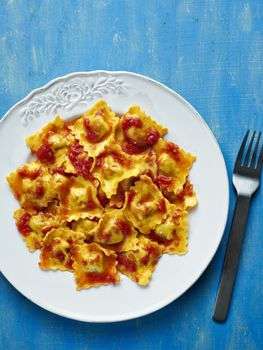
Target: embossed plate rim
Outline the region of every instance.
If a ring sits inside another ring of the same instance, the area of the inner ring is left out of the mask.
[[[58,83],[62,83],[74,77],[78,78],[96,75],[116,75],[114,76],[127,75],[137,78],[158,86],[181,102],[192,114],[205,129],[207,135],[217,150],[219,156],[223,166],[224,178],[224,185],[226,189],[226,204],[224,210],[224,220],[222,220],[219,231],[222,233],[217,237],[217,241],[206,260],[203,264],[202,268],[192,281],[188,284],[186,288],[178,293],[158,303],[152,305],[140,311],[130,312],[125,314],[109,315],[103,319],[93,317],[91,318],[87,315],[82,315],[75,313],[67,314],[60,309],[42,302],[37,297],[33,297],[27,293],[25,293],[20,289],[18,289],[23,295],[33,302],[47,310],[62,316],[78,320],[89,322],[110,322],[121,321],[136,318],[156,311],[167,305],[179,297],[195,283],[210,263],[219,245],[223,235],[227,219],[229,203],[229,189],[227,173],[224,159],[218,144],[213,134],[203,119],[199,114],[183,97],[164,85],[152,79],[139,74],[125,71],[112,71],[98,70],[96,71],[71,73],[65,76],[59,77],[52,80],[41,88],[35,89],[24,98],[14,105],[4,116],[0,122],[0,128],[3,126],[9,115],[10,115],[19,107],[25,104],[36,95],[45,91]],[[3,271],[3,274],[16,289],[15,281],[8,279],[8,274]]]

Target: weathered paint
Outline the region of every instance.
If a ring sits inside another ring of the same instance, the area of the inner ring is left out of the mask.
[[[221,146],[230,174],[240,141],[246,129],[263,129],[263,3],[259,0],[250,1],[182,0],[151,1],[107,0],[86,1],[52,0],[39,1],[1,0],[0,8],[0,115],[4,114],[11,106],[34,88],[41,86],[53,78],[70,72],[100,69],[129,70],[141,73],[161,81],[181,94],[197,108],[214,132]],[[159,312],[140,319],[122,323],[101,325],[79,323],[56,316],[41,309],[24,298],[1,276],[0,281],[0,349],[115,349],[263,349],[263,309],[262,286],[263,276],[262,187],[253,202],[232,305],[227,323],[223,325],[214,324],[211,318],[226,242],[226,235],[213,261],[198,282],[181,298]],[[231,215],[233,211],[234,193],[231,189]]]

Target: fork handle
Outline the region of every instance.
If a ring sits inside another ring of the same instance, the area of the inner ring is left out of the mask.
[[[241,250],[242,243],[245,231],[250,203],[251,197],[244,196],[242,195],[238,195],[229,235],[227,248],[224,261],[216,302],[214,310],[213,319],[218,322],[224,322],[226,319],[231,300],[232,292],[234,285],[236,277],[238,266]]]

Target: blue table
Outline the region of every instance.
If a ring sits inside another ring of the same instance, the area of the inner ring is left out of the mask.
[[[262,73],[263,69],[263,4],[261,0],[212,1],[206,0],[127,1],[115,0],[73,1],[37,1],[1,0],[0,8],[0,115],[4,114],[11,106],[35,88],[43,85],[55,77],[75,71],[87,71],[97,69],[136,71],[160,81],[178,92],[197,108],[214,133],[222,149],[230,175],[239,145],[246,129],[263,129]],[[0,349],[155,349],[262,349],[263,345],[263,222],[262,185],[252,205],[233,301],[227,324],[217,324],[212,321],[212,312],[227,239],[229,223],[224,238],[214,259],[197,283],[178,300],[160,311],[142,318],[118,324],[86,324],[62,318],[43,310],[23,297],[0,274]],[[234,193],[231,186],[230,216],[233,211]]]

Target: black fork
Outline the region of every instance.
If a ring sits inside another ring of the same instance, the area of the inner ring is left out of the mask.
[[[233,183],[237,193],[237,197],[235,209],[232,221],[224,263],[213,316],[214,321],[223,322],[226,320],[237,272],[241,248],[246,226],[250,203],[253,195],[260,185],[260,178],[263,162],[263,145],[260,152],[258,151],[260,142],[261,131],[256,138],[256,132],[253,132],[246,154],[245,153],[245,147],[249,135],[249,131],[247,131],[242,143],[235,163],[233,175]],[[254,144],[255,144],[252,157],[250,157],[252,149]]]

